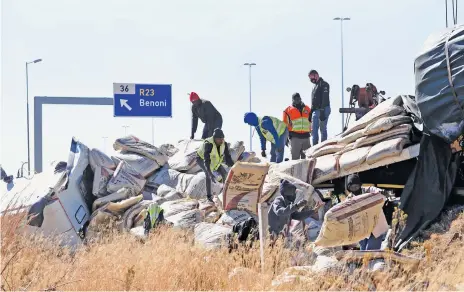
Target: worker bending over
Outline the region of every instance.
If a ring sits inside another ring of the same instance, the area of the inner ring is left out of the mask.
[[[268,212],[268,221],[271,238],[276,239],[276,237],[283,234],[286,237],[284,228],[293,220],[304,220],[310,216],[315,215],[315,211],[302,209],[304,210],[300,212],[297,210],[299,209],[307,204],[307,200],[301,200],[295,204],[296,196],[296,186],[291,183],[287,180],[281,180],[280,187],[279,186],[280,195],[275,198]]]
[[[346,189],[350,193],[349,197],[363,194],[368,193],[384,193],[384,190],[372,186],[370,187],[362,187],[362,183],[358,174],[352,174],[346,177]],[[380,226],[385,226],[385,230],[384,228],[377,237],[371,234],[369,238],[364,239],[359,242],[360,246],[360,250],[380,250],[382,242],[388,229],[388,226],[383,210],[377,224]]]
[[[212,136],[214,129],[218,128],[221,129],[223,121],[222,116],[219,112],[213,105],[210,101],[199,98],[198,94],[194,92],[190,92],[190,100],[192,104],[192,109],[191,107],[192,115],[192,124],[191,135],[190,139],[194,139],[194,136],[197,130],[198,122],[198,118],[205,124],[203,129],[203,133],[201,139],[205,139]]]
[[[292,96],[292,105],[286,108],[283,114],[283,120],[287,127],[289,132],[289,136],[291,149],[292,160],[303,159],[306,157],[304,153],[310,146],[311,118],[311,110],[308,106],[303,103],[299,93],[294,93]]]
[[[252,112],[247,112],[244,117],[244,122],[250,126],[254,126],[260,138],[262,152],[261,153],[262,157],[266,157],[266,140],[271,142],[271,152],[270,150],[271,157],[270,161],[279,163],[283,161],[284,157],[284,148],[288,137],[288,133],[287,126],[283,122],[278,119],[274,117],[269,116],[265,116],[259,119],[256,114]]]
[[[222,165],[222,163],[225,159],[226,164],[230,167],[234,164],[231,157],[227,144],[224,140],[224,132],[220,129],[215,129],[212,137],[205,139],[203,145],[198,149],[197,154],[197,162],[206,175],[206,184],[207,196],[208,200],[212,202],[213,198],[211,192],[211,181],[216,182],[213,171],[218,171],[222,177],[224,183],[228,174],[225,169]]]

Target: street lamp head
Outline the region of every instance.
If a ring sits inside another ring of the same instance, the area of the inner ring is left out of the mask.
[[[37,59],[33,61],[33,63],[37,63],[42,61],[42,59]]]
[[[252,66],[256,65],[256,63],[244,63],[245,66]]]
[[[337,17],[332,20],[341,20],[341,18],[339,17]]]
[[[344,18],[341,20],[350,20],[350,18]]]

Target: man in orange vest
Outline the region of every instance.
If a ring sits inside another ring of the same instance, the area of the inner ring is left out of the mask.
[[[300,159],[304,159],[305,157],[304,151],[308,149],[310,146],[311,118],[311,109],[306,105],[302,101],[299,93],[294,93],[292,96],[292,105],[286,108],[283,114],[283,122],[287,125],[289,132],[289,136],[291,147],[291,154],[293,160]]]

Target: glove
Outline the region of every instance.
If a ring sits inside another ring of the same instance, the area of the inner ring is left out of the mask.
[[[319,110],[319,120],[321,121],[325,121],[327,118],[325,114],[325,110]]]
[[[306,205],[307,204],[307,200],[302,200],[297,203],[296,204],[297,208],[300,208]]]
[[[267,157],[266,152],[265,150],[262,150],[261,155],[264,159],[265,158]]]

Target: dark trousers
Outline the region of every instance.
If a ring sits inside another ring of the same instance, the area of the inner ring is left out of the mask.
[[[202,170],[206,175],[206,183],[207,197],[212,197],[211,190],[211,180],[210,171],[208,170],[207,169],[203,159],[197,156],[196,160],[198,164]],[[217,171],[219,172],[223,179],[223,182],[225,182],[227,176],[227,172],[223,166],[221,164]]]
[[[202,139],[205,139],[210,137],[213,135],[214,129],[218,128],[221,129],[222,129],[222,123],[223,125],[222,117],[219,117],[219,118],[215,120],[213,124],[206,123],[204,126],[203,130]]]

